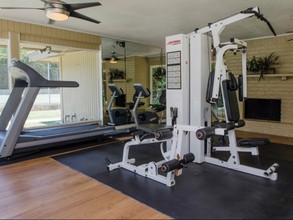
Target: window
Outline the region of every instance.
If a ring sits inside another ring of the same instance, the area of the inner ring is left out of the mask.
[[[8,97],[10,93],[9,88],[8,71],[7,72],[8,67],[7,60],[7,46],[5,45],[0,45],[0,115],[7,101]]]
[[[151,66],[151,97],[151,104],[160,104],[159,99],[161,94],[164,89],[166,89],[166,70],[164,66]]]
[[[61,120],[60,99],[60,88],[45,88],[40,90],[39,94],[36,99],[32,109],[25,124],[25,127],[46,126],[55,124],[59,124]],[[30,66],[38,72],[45,78],[51,80],[60,80],[59,66],[59,62],[44,61],[30,62],[28,55],[31,52],[28,50],[20,50],[20,60]],[[0,45],[0,111],[1,113],[6,103],[11,92],[9,88],[8,59],[7,52],[7,45]]]
[[[52,125],[60,124],[61,120],[60,97],[60,88],[42,88],[39,93],[35,101],[31,111],[25,124],[25,127],[47,126]],[[38,72],[43,77],[49,80],[60,80],[60,75],[59,62],[42,60],[38,61],[29,61],[29,54],[34,51],[22,49],[20,52],[20,60],[28,65]]]

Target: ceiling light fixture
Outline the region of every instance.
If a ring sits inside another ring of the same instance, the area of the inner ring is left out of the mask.
[[[46,16],[50,19],[57,21],[62,21],[67,20],[70,14],[62,4],[48,4],[45,10],[46,14]]]
[[[40,49],[38,50],[40,54],[45,53],[50,54],[51,53],[51,49],[53,49],[49,46],[47,46],[43,49]]]
[[[112,52],[112,54],[111,58],[109,62],[112,64],[116,64],[118,60],[119,59],[115,56],[115,52]]]

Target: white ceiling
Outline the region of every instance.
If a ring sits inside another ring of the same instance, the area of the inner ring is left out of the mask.
[[[123,40],[161,48],[164,48],[165,36],[181,33],[190,33],[196,28],[205,27],[208,23],[213,22],[248,8],[258,6],[265,18],[269,20],[278,35],[287,34],[288,31],[293,31],[293,0],[189,0],[97,0],[103,5],[101,6],[78,10],[78,12],[102,22],[97,24],[74,18],[70,18],[62,22],[57,22],[50,26],[66,29],[89,33],[112,38],[115,39],[108,42],[108,49],[112,51],[115,40]],[[227,27],[222,34],[224,40],[233,37],[244,39],[273,36],[266,24],[254,17],[233,24]],[[48,21],[43,11],[39,10],[2,10],[0,12],[0,18],[44,25],[48,25]],[[44,3],[39,0],[0,0],[0,7],[43,7]],[[94,0],[63,0],[68,3],[97,2]]]

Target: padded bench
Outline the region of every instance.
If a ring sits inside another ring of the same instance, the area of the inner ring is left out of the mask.
[[[140,141],[141,141],[146,138],[156,138],[157,140],[161,140],[171,138],[172,136],[173,126],[171,126],[163,124],[145,124],[138,126],[138,130],[132,134],[135,136],[139,136]]]
[[[158,131],[165,130],[173,130],[173,126],[171,126],[163,124],[145,124],[140,126],[139,125],[138,129],[148,133],[154,133]]]
[[[271,143],[269,139],[265,138],[249,138],[247,139],[243,139],[239,140],[238,144],[239,144],[240,147],[250,147],[265,146]]]

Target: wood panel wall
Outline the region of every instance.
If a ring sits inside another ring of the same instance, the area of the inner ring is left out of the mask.
[[[118,87],[122,88],[122,89],[126,94],[126,101],[128,102],[132,102],[133,100],[133,96],[135,92],[133,85],[135,83],[141,83],[147,88],[149,88],[150,84],[149,83],[150,78],[149,73],[149,65],[148,58],[144,57],[134,56],[130,57],[127,57],[126,62],[126,80],[114,80],[113,83],[117,84]],[[124,71],[125,67],[124,65],[124,61],[119,61],[115,64],[111,64],[107,61],[103,61],[103,71],[107,74],[109,73],[109,69],[112,68],[118,69]],[[107,78],[107,84],[106,82],[107,90],[107,102],[108,100],[109,102],[111,93],[108,87],[109,78],[108,80]],[[144,100],[144,101],[148,107],[149,101],[149,99]]]
[[[104,81],[106,83],[102,84],[105,85],[106,95],[106,99],[109,103],[110,97],[112,93],[108,87],[109,82],[110,84],[110,79],[109,72],[110,74],[110,69],[114,68],[122,71],[125,72],[125,64],[124,59],[120,59],[117,63],[113,64],[112,64],[108,61],[103,61],[103,65],[102,63],[103,69],[103,74],[106,74]],[[127,57],[126,60],[126,72],[125,74],[126,78],[124,79],[114,80],[113,83],[117,85],[120,89],[121,88],[126,95],[126,101],[129,102],[132,100],[132,96],[133,94],[128,91],[128,88],[127,81],[132,78],[132,76],[131,72],[133,68],[131,64],[132,62],[132,58]]]
[[[247,125],[238,130],[248,131],[257,133],[277,135],[280,136],[293,137],[293,49],[293,41],[287,41],[293,38],[293,35],[284,35],[286,36],[268,37],[270,38],[247,40],[248,45],[247,54],[248,59],[252,59],[252,56],[261,57],[268,55],[272,52],[279,56],[278,65],[275,65],[276,71],[275,75],[264,75],[264,80],[259,81],[258,77],[248,76],[248,84],[247,86],[248,98],[262,98],[281,99],[281,122],[262,121],[260,120],[245,119]],[[241,74],[241,60],[240,55],[233,55],[233,53],[227,53],[225,58],[228,69],[232,71],[236,75]],[[239,102],[242,116],[243,116],[243,104]],[[282,78],[279,74],[284,74],[289,76]]]
[[[99,88],[98,73],[98,61],[99,57],[97,52],[86,51],[82,51],[64,55],[61,59],[62,76],[62,80],[75,81],[79,83],[79,88],[63,88],[62,103],[63,106],[62,111],[63,120],[65,120],[65,116],[69,115],[70,122],[91,121],[102,120],[102,113],[99,111],[103,101],[98,99]]]
[[[0,37],[5,39],[11,36],[20,36],[20,42],[26,42],[56,46],[60,46],[80,49],[85,52],[64,55],[61,59],[61,74],[64,80],[74,80],[80,82],[80,88],[71,89],[73,88],[65,89],[62,97],[63,103],[63,116],[69,115],[72,122],[71,116],[77,115],[72,118],[76,123],[82,120],[102,120],[102,113],[99,112],[100,104],[98,100],[99,87],[98,80],[98,52],[100,48],[101,41],[99,36],[55,28],[51,27],[0,19]],[[19,42],[19,41],[13,40],[14,45]]]
[[[135,79],[134,83],[141,83],[145,88],[149,88],[150,90],[150,76],[149,63],[147,58],[145,57],[135,57]],[[145,103],[144,107],[148,107],[150,103],[150,97],[146,98],[141,100],[144,102],[146,102]]]
[[[29,42],[40,43],[50,45],[54,45],[85,49],[98,50],[101,43],[101,40],[99,36],[93,35],[77,32],[66,30],[54,28],[51,27],[38,25],[19,22],[2,19],[0,19],[0,37],[6,39],[8,38],[8,33],[11,32],[20,33],[20,40],[23,42]]]

